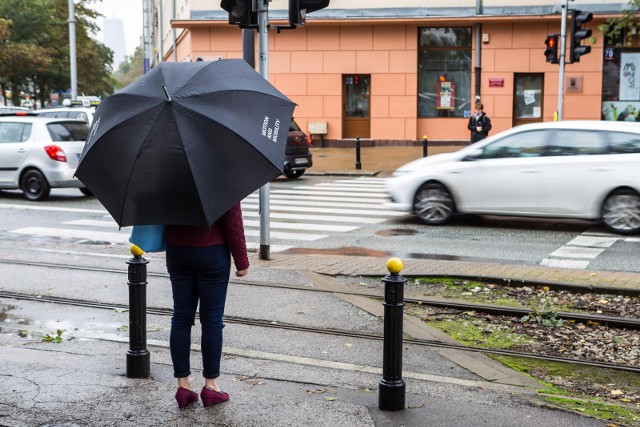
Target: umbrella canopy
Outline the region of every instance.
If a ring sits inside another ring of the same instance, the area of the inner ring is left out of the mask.
[[[243,60],[222,60],[213,62],[195,62],[161,63],[135,82],[107,98],[99,105],[75,175],[91,190],[120,226],[151,224],[211,225],[237,202],[282,173],[287,135],[295,104],[263,78]]]

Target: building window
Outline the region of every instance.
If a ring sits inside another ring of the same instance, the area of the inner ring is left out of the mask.
[[[471,58],[472,32],[470,27],[452,28],[428,27],[419,30],[418,75],[418,116],[422,118],[431,117],[469,117],[472,108],[471,103]]]
[[[631,47],[622,46],[623,35],[616,39],[606,38],[603,56],[602,104],[602,120],[623,121],[640,121],[640,50],[638,41],[635,37]]]

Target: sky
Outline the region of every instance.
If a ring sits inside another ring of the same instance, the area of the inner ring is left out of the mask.
[[[90,6],[105,16],[97,21],[98,27],[102,27],[104,18],[110,19],[117,18],[123,20],[125,35],[126,55],[133,55],[135,48],[139,45],[143,27],[142,16],[142,0],[105,0],[101,1],[93,1]],[[102,31],[96,35],[97,41],[104,42]]]

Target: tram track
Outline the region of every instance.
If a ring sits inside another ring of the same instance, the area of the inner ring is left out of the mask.
[[[528,358],[582,365],[599,368],[604,368],[636,373],[640,373],[640,367],[604,362],[585,360],[549,355],[541,355],[511,350],[491,349],[446,343],[435,340],[406,338],[402,341],[407,344],[436,348],[440,348],[479,353]],[[228,323],[266,328],[345,337],[372,340],[383,340],[383,336],[379,335],[333,329],[308,327],[264,320],[249,319],[225,315],[224,320]],[[0,291],[0,298],[24,301],[74,306],[104,310],[129,310],[126,304],[108,303],[43,295],[33,295],[8,291]],[[167,308],[160,308],[148,307],[146,311],[149,315],[171,316],[171,310]],[[20,326],[15,324],[13,328]]]
[[[534,309],[522,307],[511,307],[495,305],[450,301],[439,299],[429,299],[405,298],[403,302],[407,303],[465,312],[471,311],[491,315],[519,318],[534,313]],[[634,318],[559,311],[555,313],[558,319],[587,324],[599,324],[614,328],[640,330],[640,319]],[[231,279],[229,283],[251,286],[256,286],[268,288],[285,289],[308,292],[315,292],[327,294],[357,296],[379,299],[384,297],[382,292],[376,293],[359,291],[337,290],[332,290],[284,284],[257,282],[244,280],[240,281]],[[128,273],[126,269],[118,269],[38,262],[11,260],[0,260],[0,264],[11,264],[47,268],[54,268],[117,274],[124,275]],[[168,278],[168,273],[160,273],[148,272],[147,277],[155,277]],[[554,285],[549,283],[549,288],[553,289]]]

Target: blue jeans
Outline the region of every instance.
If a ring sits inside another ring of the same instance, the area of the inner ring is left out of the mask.
[[[201,247],[194,247],[168,244],[166,251],[166,262],[171,281],[174,304],[170,336],[170,351],[176,378],[191,376],[190,361],[191,329],[194,324],[196,311],[199,302],[199,315],[202,328],[201,347],[203,363],[203,377],[210,379],[219,377],[222,346],[223,315],[230,272],[230,253],[227,244]]]

